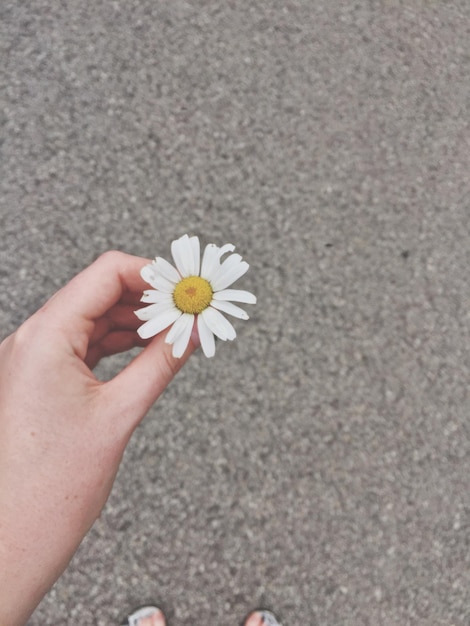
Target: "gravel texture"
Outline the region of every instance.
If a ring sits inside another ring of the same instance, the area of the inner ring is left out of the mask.
[[[470,3],[421,0],[260,0],[256,1],[105,0],[4,0],[0,7],[1,101],[0,288],[2,337],[10,332],[52,293],[106,249],[118,249],[144,256],[169,256],[170,241],[186,232],[220,244],[230,241],[253,267],[239,285],[259,295],[250,322],[236,322],[238,341],[220,347],[214,360],[195,355],[136,431],[107,507],[63,576],[30,619],[29,626],[117,626],[131,609],[150,600],[165,609],[170,626],[237,625],[255,606],[269,607],[286,625],[468,626],[470,622],[470,441],[468,380],[470,371],[470,82]],[[127,359],[121,356],[99,365],[99,376],[112,377]]]

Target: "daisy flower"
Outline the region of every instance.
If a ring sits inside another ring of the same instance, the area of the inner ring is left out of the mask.
[[[210,243],[205,248],[201,263],[199,238],[184,235],[171,243],[171,250],[175,266],[159,256],[150,264],[143,267],[141,277],[154,288],[144,291],[141,301],[151,305],[134,312],[138,318],[145,322],[137,331],[141,338],[146,339],[151,337],[171,326],[164,342],[173,345],[172,352],[174,357],[180,358],[184,354],[189,342],[195,319],[202,349],[207,358],[215,355],[215,336],[224,341],[235,339],[236,333],[232,324],[224,317],[223,313],[245,320],[249,319],[248,313],[232,302],[255,304],[257,299],[251,292],[227,288],[248,271],[249,266],[239,254],[234,254],[235,247],[231,244],[226,244],[221,247]],[[222,256],[230,254],[222,262]]]

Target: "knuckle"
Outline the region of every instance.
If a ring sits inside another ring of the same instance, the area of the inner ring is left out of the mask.
[[[104,252],[98,257],[97,262],[105,264],[115,265],[121,263],[123,259],[127,256],[123,252],[116,250],[109,250]]]
[[[8,351],[9,359],[12,364],[21,364],[28,358],[36,341],[38,333],[38,322],[34,316],[21,325],[15,332],[5,339],[1,348]]]

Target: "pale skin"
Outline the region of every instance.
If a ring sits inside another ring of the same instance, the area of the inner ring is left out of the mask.
[[[199,344],[197,333],[193,334],[185,354],[179,359],[172,357],[171,346],[164,343],[165,332],[148,341],[140,340],[136,330],[141,323],[133,313],[139,307],[142,291],[149,286],[140,278],[140,270],[149,260],[117,252],[108,252],[79,274],[49,300],[46,304],[0,344],[0,625],[23,626],[40,601],[64,570],[84,537],[102,511],[111,490],[125,448],[134,430],[159,396]],[[101,358],[137,347],[145,348],[109,382],[99,381],[91,371]],[[159,612],[154,616],[141,619],[139,626],[165,626],[165,617]],[[263,622],[258,611],[247,617],[246,626],[262,626]]]
[[[139,273],[148,260],[116,252],[108,252],[78,275],[0,345],[0,624],[19,626],[25,623],[43,596],[63,571],[86,533],[99,515],[108,497],[125,448],[134,430],[152,405],[197,346],[197,338],[192,339],[182,359],[171,357],[171,347],[164,343],[164,333],[147,342],[141,341],[135,331],[140,323],[133,313],[146,286]],[[96,378],[91,370],[102,357],[127,350],[138,345],[146,345],[145,349],[111,381],[103,383]]]

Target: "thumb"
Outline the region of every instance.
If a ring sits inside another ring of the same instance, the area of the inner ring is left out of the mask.
[[[161,333],[155,337],[147,347],[135,358],[114,378],[103,386],[102,390],[105,396],[105,405],[115,407],[113,418],[120,417],[124,422],[123,427],[133,430],[139,423],[176,374],[180,370],[200,344],[196,326],[194,326],[189,344],[181,359],[172,356],[172,346],[165,343],[165,333]]]

